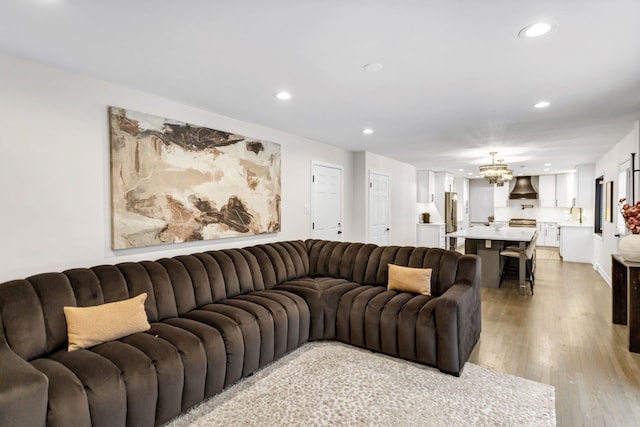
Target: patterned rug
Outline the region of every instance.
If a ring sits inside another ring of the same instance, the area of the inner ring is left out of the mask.
[[[538,259],[542,259],[555,260],[560,261],[561,259],[559,254],[559,250],[557,248],[545,247],[536,247],[536,258]]]
[[[187,412],[165,425],[170,427],[197,426],[306,426],[310,425],[353,426],[555,426],[555,389],[551,386],[492,371],[467,362],[460,378],[440,373],[435,369],[335,342],[314,342],[305,345]]]

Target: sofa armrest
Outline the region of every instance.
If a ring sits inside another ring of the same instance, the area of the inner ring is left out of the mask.
[[[465,363],[469,357],[480,335],[481,329],[481,301],[479,288],[471,285],[458,283],[449,288],[444,294],[437,298],[435,311],[436,321],[437,358],[438,368],[442,371],[459,376]]]
[[[48,378],[11,350],[1,333],[2,324],[0,320],[0,426],[45,426],[46,422],[48,399]]]

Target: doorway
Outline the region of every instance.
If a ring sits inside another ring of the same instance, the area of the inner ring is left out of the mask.
[[[342,217],[343,213],[342,202],[343,204],[343,171],[341,167],[317,162],[312,162],[312,177],[311,238],[316,239],[342,241],[343,231],[342,225],[343,221]]]
[[[369,176],[369,241],[380,246],[384,246],[389,244],[390,223],[389,218],[389,175],[378,173],[370,171]]]

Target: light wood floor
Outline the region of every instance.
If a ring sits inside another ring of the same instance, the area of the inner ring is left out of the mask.
[[[469,361],[494,370],[515,375],[555,386],[557,426],[640,426],[640,355],[628,351],[627,327],[611,323],[611,289],[590,265],[540,259],[537,261],[535,295],[520,297],[515,282],[505,282],[500,289],[482,288],[482,335]]]

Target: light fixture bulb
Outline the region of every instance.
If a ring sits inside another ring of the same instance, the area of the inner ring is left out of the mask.
[[[539,37],[551,31],[554,27],[554,23],[544,22],[538,22],[528,26],[524,28],[518,33],[519,37],[524,38],[534,38]]]
[[[287,100],[291,99],[291,95],[289,92],[283,91],[278,91],[280,92],[277,92],[273,95],[278,99],[283,100]]]
[[[378,72],[382,70],[383,66],[381,63],[377,62],[375,62],[371,63],[365,64],[363,68],[367,71],[372,72]]]
[[[549,101],[540,101],[533,105],[534,108],[540,109],[549,107],[551,105]]]
[[[362,133],[366,135],[370,135],[374,133],[373,129],[369,128],[366,128],[362,130]]]

